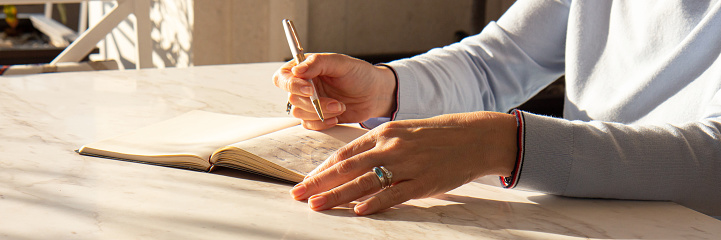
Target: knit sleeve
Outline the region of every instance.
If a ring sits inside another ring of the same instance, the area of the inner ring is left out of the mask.
[[[525,133],[524,137],[523,160],[516,188],[575,197],[651,200],[662,200],[673,201],[705,213],[721,213],[721,181],[721,116],[716,114],[697,121],[678,125],[663,124],[651,125],[633,125],[599,121],[583,122],[548,117],[523,112]]]
[[[425,118],[442,114],[475,111],[491,111],[506,112],[524,102],[563,74],[565,66],[565,35],[568,18],[568,3],[556,1],[519,1],[510,8],[497,23],[492,22],[479,34],[443,48],[433,49],[427,53],[412,58],[395,61],[388,64],[396,71],[399,82],[398,91],[399,103],[396,119],[405,119]]]

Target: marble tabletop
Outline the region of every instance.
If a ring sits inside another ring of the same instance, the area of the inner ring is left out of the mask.
[[[721,221],[670,202],[628,201],[568,198],[506,189],[475,182],[435,197],[411,201],[378,214],[362,217],[354,215],[348,206],[321,212],[310,211],[305,202],[292,200],[288,193],[291,185],[232,170],[222,170],[213,174],[127,162],[80,156],[73,151],[82,145],[180,115],[194,109],[251,116],[284,116],[286,93],[272,86],[271,75],[282,63],[248,64],[194,67],[183,69],[156,69],[63,73],[0,77],[0,239],[481,239],[485,238],[504,239],[653,238],[708,239],[721,238]]]

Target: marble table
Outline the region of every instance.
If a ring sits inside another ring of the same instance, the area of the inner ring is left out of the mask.
[[[272,86],[271,75],[282,63],[263,63],[196,67],[184,69],[159,69],[63,73],[22,76],[0,77],[0,239],[479,239],[488,238],[507,239],[648,238],[721,239],[721,221],[670,202],[624,201],[567,198],[500,188],[476,182],[470,183],[448,193],[431,198],[411,201],[387,211],[366,217],[355,216],[348,206],[321,212],[310,211],[305,202],[293,201],[288,194],[291,185],[231,170],[223,170],[214,174],[82,156],[73,152],[81,145],[173,117],[194,109],[251,116],[283,116],[286,94]]]

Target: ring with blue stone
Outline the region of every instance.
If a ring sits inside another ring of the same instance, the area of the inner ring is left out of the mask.
[[[378,178],[380,182],[381,186],[381,189],[384,189],[386,185],[386,179],[385,172],[380,168],[382,167],[374,167],[372,170]]]
[[[393,174],[387,169],[383,166],[378,166],[380,167],[374,167],[372,171],[373,171],[378,178],[381,184],[381,189],[384,189],[391,186]]]

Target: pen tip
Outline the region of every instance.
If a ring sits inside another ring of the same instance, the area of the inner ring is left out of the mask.
[[[316,100],[312,100],[313,105],[319,118],[322,122],[324,122],[324,118],[322,110],[320,106],[319,100],[315,99]]]

